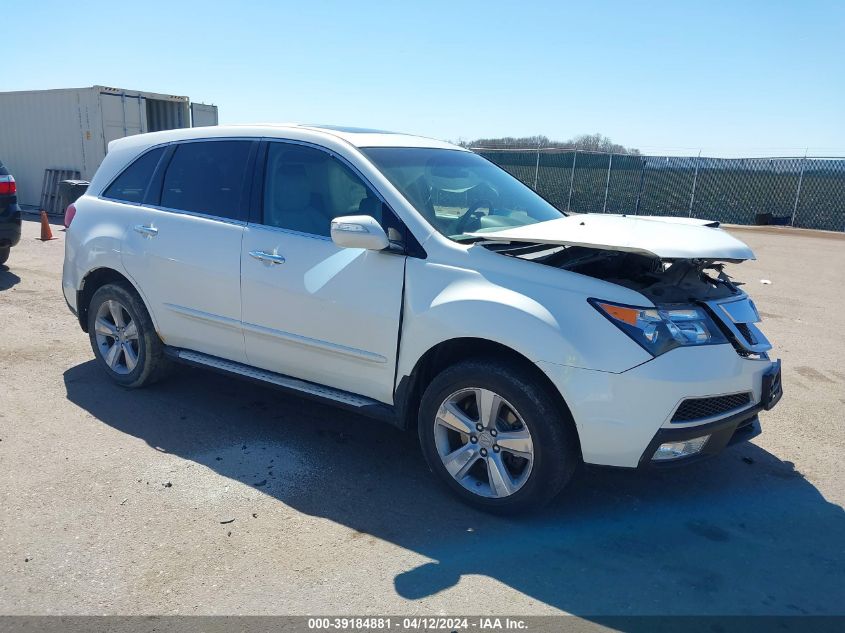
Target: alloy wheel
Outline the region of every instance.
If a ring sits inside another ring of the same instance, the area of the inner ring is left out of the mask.
[[[468,388],[456,392],[447,397],[438,409],[434,424],[434,434],[437,451],[444,466],[454,479],[470,492],[489,498],[504,498],[516,493],[528,480],[534,463],[534,444],[529,430],[517,410],[506,400],[491,390],[482,388]]]
[[[131,373],[137,365],[140,351],[139,335],[137,325],[132,318],[126,307],[116,300],[111,299],[102,303],[98,310],[95,321],[95,338],[100,355],[108,367],[117,374],[124,375]]]

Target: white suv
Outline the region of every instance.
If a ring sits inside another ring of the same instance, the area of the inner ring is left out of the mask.
[[[62,290],[106,373],[121,386],[139,387],[157,380],[174,361],[211,368],[331,402],[418,432],[423,452],[433,472],[462,499],[493,511],[522,511],[553,498],[565,485],[580,462],[628,468],[690,463],[758,432],[757,414],[780,399],[780,363],[768,360],[769,343],[755,325],[760,319],[752,301],[722,271],[722,263],[754,258],[749,248],[710,222],[688,219],[563,214],[507,173],[473,152],[431,139],[361,129],[291,125],[201,128],[145,134],[114,141],[86,193],[69,210]]]

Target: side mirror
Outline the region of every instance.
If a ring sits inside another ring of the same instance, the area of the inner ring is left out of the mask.
[[[364,215],[344,216],[333,219],[331,223],[331,238],[336,245],[343,248],[361,248],[371,250],[384,250],[390,245],[387,235],[381,226],[373,217]]]

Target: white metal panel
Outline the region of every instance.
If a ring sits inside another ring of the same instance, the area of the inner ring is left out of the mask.
[[[246,363],[241,322],[240,269],[242,225],[203,217],[145,207],[97,200],[98,204],[107,204],[113,207],[103,213],[124,216],[127,228],[122,241],[122,261],[130,279],[145,291],[149,312],[154,314],[159,335],[166,344],[187,348],[241,363]],[[137,232],[136,226],[157,229],[153,236]]]
[[[192,127],[197,127],[214,126],[218,125],[218,110],[216,105],[197,103],[191,103],[191,115]]]
[[[648,254],[663,258],[691,259],[695,258],[741,260],[755,259],[753,252],[748,246],[722,229],[706,226],[707,221],[684,219],[676,223],[673,218],[626,216],[598,214],[579,214],[498,231],[479,231],[468,235],[495,240],[575,246]]]
[[[146,105],[141,97],[122,94],[118,95],[106,93],[101,93],[100,100],[104,134],[104,142],[106,147],[111,140],[146,132],[146,115],[145,111]]]
[[[241,264],[241,289],[243,330],[247,357],[250,365],[369,397],[388,404],[393,402],[393,385],[401,310],[404,256],[335,246],[332,240],[250,224],[243,233]],[[282,254],[286,261],[281,265],[268,264],[251,256],[251,250]]]
[[[0,157],[14,175],[18,184],[18,198],[22,205],[35,207],[39,205],[45,169],[69,169],[78,171],[83,179],[90,180],[105,157],[108,141],[147,130],[145,99],[170,102],[177,109],[177,125],[188,125],[188,97],[94,86],[85,88],[8,92],[0,92]]]
[[[301,127],[320,131],[340,138],[357,147],[403,147],[436,148],[463,151],[471,151],[467,149],[436,139],[407,134],[345,127],[339,126],[303,124]]]
[[[89,100],[85,89],[0,93],[0,156],[10,171],[16,178],[19,202],[24,205],[39,206],[44,170],[50,168],[79,170],[83,178],[93,176],[85,151],[85,135],[84,122],[81,116],[81,105]]]

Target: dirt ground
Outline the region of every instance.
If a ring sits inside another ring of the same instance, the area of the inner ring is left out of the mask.
[[[657,474],[585,468],[558,502],[541,515],[521,520],[495,518],[468,509],[442,491],[428,473],[412,436],[369,420],[204,371],[183,368],[167,382],[145,390],[125,391],[113,385],[95,365],[88,341],[64,303],[60,287],[64,234],[54,225],[55,241],[38,242],[38,224],[27,220],[22,240],[0,272],[0,614],[544,614],[566,612],[585,617],[613,614],[843,614],[845,578],[845,360],[845,239],[795,231],[736,230],[754,249],[759,260],[729,269],[754,296],[784,369],[785,395],[778,409],[762,415],[763,435],[698,466]]]

